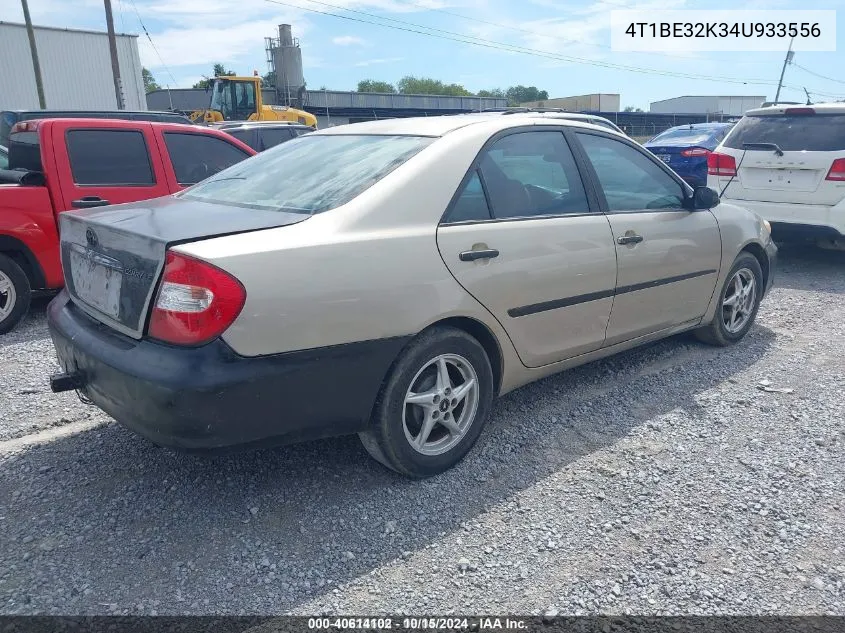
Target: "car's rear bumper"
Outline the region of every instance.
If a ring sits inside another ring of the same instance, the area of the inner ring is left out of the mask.
[[[832,206],[804,204],[762,202],[724,197],[725,200],[754,212],[771,223],[773,237],[777,240],[793,238],[824,239],[845,239],[845,202]]]
[[[81,393],[120,423],[160,445],[186,449],[218,449],[234,446],[291,442],[357,432],[365,428],[384,377],[407,338],[395,338],[254,358],[240,357],[220,339],[199,348],[179,348],[144,340],[139,341],[123,336],[89,318],[71,303],[65,290],[48,307],[48,325],[63,371],[82,377]]]

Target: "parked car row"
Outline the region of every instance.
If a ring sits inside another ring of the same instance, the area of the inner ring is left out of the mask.
[[[776,250],[766,221],[741,207],[721,202],[713,189],[692,187],[641,145],[606,126],[528,112],[385,120],[314,131],[235,163],[192,186],[156,199],[58,214],[65,287],[48,307],[48,324],[63,372],[50,378],[53,391],[77,390],[120,423],[159,444],[186,449],[214,449],[358,433],[367,451],[381,463],[409,477],[427,477],[454,466],[471,450],[483,429],[495,397],[550,374],[689,329],[709,343],[728,346],[745,336],[774,277]],[[147,144],[160,150],[158,173],[167,180],[167,135],[185,132],[164,124],[147,124]],[[60,187],[73,187],[73,159],[54,160]],[[137,174],[139,163],[109,161],[113,174]],[[86,191],[73,191],[66,199],[82,200]],[[61,142],[51,151],[68,153]]]
[[[809,105],[771,104],[748,111],[737,123],[711,123],[680,126],[669,129],[645,143],[645,147],[666,163],[685,180],[694,186],[707,185],[717,191],[722,198],[735,201],[771,222],[775,240],[812,240],[822,247],[845,249],[845,103]]]

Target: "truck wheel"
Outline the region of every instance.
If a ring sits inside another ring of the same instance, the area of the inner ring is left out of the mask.
[[[26,273],[8,256],[0,254],[0,334],[4,334],[10,331],[24,318],[28,311],[31,299],[31,287]]]

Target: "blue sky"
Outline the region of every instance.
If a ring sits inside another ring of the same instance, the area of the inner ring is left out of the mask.
[[[601,0],[597,2],[567,0],[285,0],[283,5],[269,0],[112,0],[116,30],[138,34],[142,63],[153,72],[159,83],[188,88],[218,61],[242,74],[265,73],[264,37],[275,35],[279,23],[290,23],[302,47],[306,82],[310,88],[354,89],[360,79],[380,79],[394,82],[405,75],[425,76],[463,84],[471,91],[520,84],[546,89],[552,97],[600,92],[621,94],[622,105],[647,108],[650,101],[688,94],[757,95],[773,98],[783,58],[783,53],[623,53],[610,51],[610,10],[624,8],[648,10],[658,19],[661,9],[692,9],[739,8],[735,3],[714,0]],[[842,9],[837,16],[837,53],[797,52],[794,61],[804,68],[788,67],[781,99],[802,100],[805,86],[817,101],[845,98],[845,42],[843,18],[845,3],[839,1],[749,0],[740,8],[759,9],[764,19],[766,9]],[[34,24],[106,30],[102,0],[28,0]],[[0,2],[0,20],[24,21],[18,0]],[[596,66],[595,62],[662,71],[669,76]],[[483,40],[487,47],[432,37],[430,28],[447,38]],[[675,77],[672,72],[734,79],[738,82]],[[494,48],[500,44],[530,49],[542,53],[526,54]],[[425,35],[364,23],[358,20],[431,33]],[[139,27],[141,20],[152,37],[157,53]],[[561,56],[583,59],[593,64],[563,60]],[[316,11],[345,15],[353,20],[321,14]]]

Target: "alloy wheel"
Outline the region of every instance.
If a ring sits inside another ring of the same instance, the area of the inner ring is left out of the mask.
[[[756,281],[753,272],[747,268],[741,268],[733,275],[726,288],[722,303],[722,318],[725,329],[731,334],[735,334],[741,331],[752,317],[757,300]]]
[[[403,426],[406,439],[414,450],[421,454],[430,456],[443,454],[456,446],[466,434],[476,418],[479,400],[479,381],[476,371],[464,357],[456,354],[441,354],[425,364],[415,375],[405,396],[403,410]]]
[[[10,277],[5,274],[4,272],[0,271],[0,321],[2,321],[10,315],[16,304],[16,295],[15,288]]]

